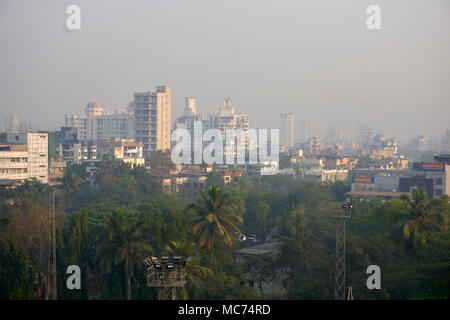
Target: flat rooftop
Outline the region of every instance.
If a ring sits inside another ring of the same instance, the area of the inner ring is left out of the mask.
[[[375,197],[394,198],[398,198],[403,195],[409,195],[409,193],[407,192],[377,191],[352,191],[347,193],[346,194],[346,195],[350,195],[356,197],[371,197],[369,196]]]
[[[247,255],[253,255],[274,254],[278,254],[280,251],[281,242],[267,242],[261,244],[243,248],[237,251],[238,254]]]

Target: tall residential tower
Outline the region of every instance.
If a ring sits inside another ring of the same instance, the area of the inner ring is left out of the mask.
[[[156,92],[139,92],[134,94],[134,99],[133,103],[135,122],[135,140],[138,144],[140,141],[143,145],[143,154],[145,158],[153,152],[160,150],[170,150],[171,142],[171,87],[167,86],[158,86]]]
[[[292,148],[294,145],[294,113],[292,112],[282,112],[280,115],[280,141],[281,145],[287,148]]]
[[[313,137],[312,130],[312,121],[310,120],[303,120],[302,124],[301,133],[301,142],[306,142]]]

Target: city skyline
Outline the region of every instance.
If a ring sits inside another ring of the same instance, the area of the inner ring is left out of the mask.
[[[254,128],[277,128],[279,108],[287,108],[296,114],[295,127],[299,128],[302,120],[308,119],[314,123],[314,136],[324,136],[329,127],[342,127],[345,138],[354,135],[355,123],[366,122],[376,130],[390,130],[393,136],[403,140],[422,134],[440,137],[447,129],[446,121],[450,116],[450,94],[447,89],[450,78],[450,45],[447,39],[450,26],[449,1],[434,1],[426,6],[422,1],[380,1],[383,18],[382,30],[369,31],[365,24],[368,1],[293,3],[285,0],[275,6],[265,1],[225,4],[200,1],[186,3],[180,2],[108,1],[108,12],[104,10],[106,2],[76,1],[82,11],[82,28],[78,31],[65,30],[67,1],[23,4],[23,1],[2,1],[0,13],[0,39],[3,49],[0,53],[0,66],[3,71],[0,77],[0,118],[4,119],[16,113],[20,119],[31,119],[38,128],[57,129],[64,114],[76,114],[93,98],[109,109],[125,108],[136,91],[146,91],[158,85],[170,85],[173,89],[172,113],[176,116],[182,115],[185,97],[196,96],[199,111],[212,114],[219,108],[224,96],[231,96],[238,109],[249,116]],[[143,43],[144,37],[152,40]]]
[[[366,126],[376,134],[380,134],[387,137],[393,138],[398,142],[405,144],[409,144],[413,139],[424,138],[429,140],[436,144],[442,140],[444,145],[450,141],[449,129],[445,129],[434,135],[424,132],[401,139],[392,134],[391,128],[369,127],[367,123],[354,123],[351,130],[346,129],[335,125],[322,129],[324,130],[317,135],[317,131],[313,131],[312,121],[308,119],[298,119],[294,124],[294,131],[294,144],[297,144],[308,141],[310,138],[315,137],[322,139],[329,139],[330,131],[336,131],[341,140],[349,141],[353,140],[357,141],[361,141],[360,127],[362,124]],[[17,130],[25,132],[30,131],[57,131],[62,127],[67,126],[67,119],[75,117],[85,117],[84,113],[86,109],[86,106],[74,114],[64,114],[65,120],[60,121],[56,126],[56,128],[40,127],[32,120],[19,118],[17,114],[12,114],[4,119],[0,119],[0,131],[4,131],[9,132]],[[96,99],[88,100],[87,106],[94,103],[101,105],[102,109],[109,115],[120,117],[130,112],[130,105],[134,104],[132,100],[127,107],[114,109],[103,106]],[[185,97],[185,102],[189,101],[194,107],[195,112],[192,114],[198,117],[208,116],[206,112],[197,111],[196,101],[197,97]],[[173,116],[171,128],[177,127],[177,121],[185,116],[187,105],[182,114]],[[253,129],[260,129],[260,127],[252,126]],[[13,128],[15,122],[16,129]],[[344,130],[347,134],[343,134]],[[273,127],[276,129],[283,129]]]
[[[147,314],[161,311],[168,317],[212,318],[258,316],[279,319],[297,301],[366,300],[446,300],[450,295],[450,228],[450,0],[242,0],[40,0],[0,0],[0,300],[30,300],[34,311],[37,301],[80,301],[146,301]],[[170,300],[160,310],[158,300]]]

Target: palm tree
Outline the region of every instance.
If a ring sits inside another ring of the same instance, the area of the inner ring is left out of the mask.
[[[189,264],[189,271],[187,274],[188,285],[178,289],[177,296],[184,300],[191,298],[189,293],[194,294],[201,294],[207,291],[207,286],[204,280],[207,276],[211,274],[211,270],[208,268],[200,265],[200,255],[198,251],[194,241],[190,241],[189,239],[184,239],[180,241],[170,241],[166,248],[167,252],[172,255],[187,256],[191,257],[191,260]]]
[[[236,207],[230,200],[230,194],[216,185],[210,187],[208,193],[200,192],[200,196],[199,203],[194,203],[188,206],[186,210],[192,210],[196,213],[193,230],[195,235],[198,237],[199,245],[208,249],[209,253],[209,268],[211,269],[213,260],[213,256],[216,238],[219,237],[223,239],[226,245],[231,246],[233,238],[233,231],[240,233],[239,228],[235,225],[242,222],[242,218],[235,213]]]
[[[411,244],[418,242],[419,240],[423,243],[425,240],[421,235],[421,231],[432,230],[438,230],[442,229],[441,222],[445,220],[445,216],[441,213],[430,214],[429,211],[431,204],[425,192],[422,188],[415,188],[411,194],[411,198],[403,194],[400,198],[406,202],[408,220],[403,229],[403,234],[406,240]]]
[[[133,222],[128,220],[119,209],[112,211],[110,215],[105,218],[109,228],[108,238],[101,242],[98,248],[100,259],[100,263],[110,270],[112,266],[122,266],[125,278],[125,285],[126,291],[125,296],[126,300],[131,300],[131,280],[134,276],[134,270],[136,265],[140,265],[143,257],[149,254],[152,249],[150,245],[144,241],[142,231],[142,221]]]
[[[305,273],[305,262],[312,257],[313,251],[311,249],[314,245],[315,240],[312,234],[306,226],[306,216],[304,210],[300,207],[292,209],[286,220],[286,230],[288,235],[280,237],[283,243],[282,250],[282,259],[290,261],[288,264],[293,262],[292,259],[300,261],[300,263],[296,262],[296,269],[300,269]]]

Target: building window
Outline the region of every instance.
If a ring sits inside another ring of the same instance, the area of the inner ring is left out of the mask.
[[[441,189],[438,189],[438,191],[437,189],[435,193],[437,194],[435,195],[439,197],[442,196],[443,193]]]
[[[435,183],[437,185],[442,185],[443,182],[442,178],[436,178]]]

